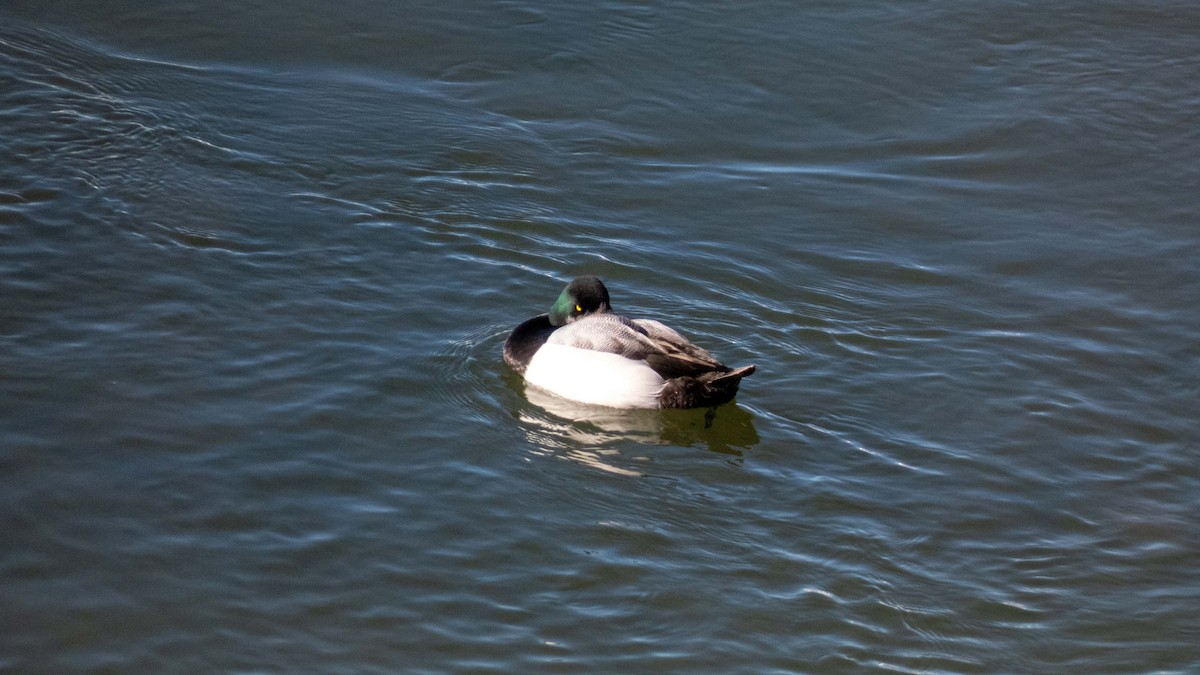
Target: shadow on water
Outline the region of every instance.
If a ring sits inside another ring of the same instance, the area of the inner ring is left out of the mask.
[[[521,407],[513,413],[527,428],[527,434],[540,445],[549,449],[559,448],[570,451],[616,452],[615,446],[630,441],[647,444],[670,445],[688,447],[705,446],[712,452],[740,457],[743,451],[760,442],[752,414],[734,402],[711,408],[686,409],[616,409],[573,402],[526,385],[518,375],[509,372],[505,379],[517,393],[522,393],[530,405]]]

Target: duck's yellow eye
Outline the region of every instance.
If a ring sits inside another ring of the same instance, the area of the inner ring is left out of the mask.
[[[575,311],[578,312],[582,312],[582,310],[581,306],[577,304],[576,306],[575,304]]]

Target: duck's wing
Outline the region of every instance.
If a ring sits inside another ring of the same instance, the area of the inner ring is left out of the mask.
[[[705,373],[716,372],[723,373],[731,370],[710,353],[692,343],[675,330],[655,320],[638,319],[630,322],[642,330],[658,347],[658,352],[647,355],[646,359],[653,369],[667,379],[683,376],[697,376]]]
[[[679,333],[657,321],[649,320],[631,320],[612,313],[603,313],[588,316],[561,327],[550,336],[548,342],[586,349],[615,353],[631,359],[646,361],[648,365],[666,379],[688,375],[693,376],[713,371],[724,372],[730,370],[708,352],[691,343]]]

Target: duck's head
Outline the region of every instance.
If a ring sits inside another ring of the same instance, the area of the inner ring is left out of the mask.
[[[562,326],[588,314],[608,312],[611,308],[608,291],[599,278],[591,275],[576,278],[567,285],[549,311],[549,321],[554,326]]]

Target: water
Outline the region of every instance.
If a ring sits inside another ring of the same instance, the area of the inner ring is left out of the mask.
[[[1193,672],[1200,669],[1200,476],[1195,412],[1200,374],[1198,253],[1200,10],[1185,2],[1097,2],[649,3],[103,3],[8,0],[0,10],[0,664],[4,672]],[[506,331],[550,304],[566,280],[583,271],[604,277],[621,312],[665,320],[729,363],[759,365],[734,404],[707,411],[619,412],[583,409],[528,392],[499,359]]]

